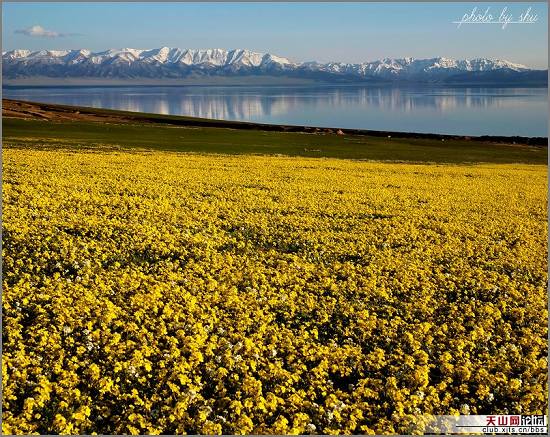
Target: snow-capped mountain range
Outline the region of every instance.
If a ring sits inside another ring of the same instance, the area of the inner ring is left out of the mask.
[[[198,50],[162,47],[148,50],[127,48],[93,52],[85,49],[75,50],[44,50],[40,51],[14,50],[2,53],[2,72],[4,80],[26,77],[73,78],[109,78],[124,79],[147,78],[176,78],[215,76],[281,76],[329,81],[417,81],[438,82],[456,78],[480,77],[486,78],[493,72],[508,78],[534,71],[526,66],[504,60],[486,59],[457,60],[441,57],[426,59],[405,58],[401,59],[385,59],[357,64],[337,62],[322,63],[316,62],[293,62],[286,58],[242,49],[229,50],[219,49]]]

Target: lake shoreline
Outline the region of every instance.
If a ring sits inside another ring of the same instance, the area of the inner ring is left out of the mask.
[[[245,88],[255,87],[276,88],[280,87],[291,88],[389,88],[403,89],[421,87],[432,88],[470,88],[474,89],[483,88],[548,88],[548,83],[537,82],[520,84],[514,83],[505,83],[484,82],[469,83],[419,82],[408,81],[400,82],[346,82],[336,83],[303,81],[305,82],[290,82],[278,81],[267,83],[246,83],[242,82],[234,83],[228,83],[214,82],[210,83],[200,82],[182,82],[165,80],[161,81],[108,81],[96,80],[72,82],[62,81],[51,81],[51,83],[38,83],[22,81],[14,82],[7,79],[2,85],[2,89],[38,89],[61,88],[138,88],[146,87],[161,88],[168,88],[189,87],[193,88],[210,87]]]
[[[3,117],[22,118],[31,118],[55,121],[96,121],[106,123],[147,123],[178,126],[223,128],[277,132],[287,132],[311,134],[326,134],[410,139],[453,140],[548,147],[548,137],[505,136],[494,136],[490,135],[472,136],[441,134],[378,130],[356,129],[333,127],[261,123],[215,119],[125,111],[78,106],[65,105],[9,99],[2,99]]]

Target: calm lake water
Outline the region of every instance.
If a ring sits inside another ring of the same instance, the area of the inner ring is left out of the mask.
[[[548,136],[548,88],[465,88],[421,87],[376,87],[336,86],[314,87],[255,87],[183,86],[179,87],[87,87],[33,88],[7,88],[3,90],[4,97],[25,100],[164,114],[183,115],[210,118],[268,123],[399,131],[439,133],[470,135],[495,135]]]

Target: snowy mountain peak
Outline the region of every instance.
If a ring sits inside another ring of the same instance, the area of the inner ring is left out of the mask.
[[[27,57],[31,54],[30,50],[23,49],[25,50],[15,50],[3,52],[2,57],[4,61],[4,58],[9,59],[25,58]]]
[[[154,78],[214,75],[218,76],[244,74],[284,75],[295,77],[312,77],[323,80],[342,78],[346,80],[401,80],[440,81],[457,74],[503,71],[515,73],[526,72],[531,69],[523,65],[503,60],[485,58],[458,60],[445,57],[436,57],[427,59],[405,58],[385,58],[380,60],[355,64],[339,62],[320,63],[315,61],[307,62],[293,62],[286,58],[268,53],[262,53],[244,49],[225,50],[220,48],[202,49],[188,49],[165,47],[150,49],[121,48],[95,52],[86,49],[74,50],[44,50],[40,51],[20,50],[13,50],[2,53],[3,67],[3,76],[7,78],[34,76],[65,77]]]

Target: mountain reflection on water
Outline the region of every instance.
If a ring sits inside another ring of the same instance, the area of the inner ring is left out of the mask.
[[[428,132],[473,135],[506,135],[547,136],[548,105],[546,88],[453,88],[418,86],[392,87],[327,86],[323,87],[252,87],[189,86],[185,87],[122,87],[8,88],[3,90],[5,97],[26,100],[142,112],[268,123],[306,125],[382,130]]]

